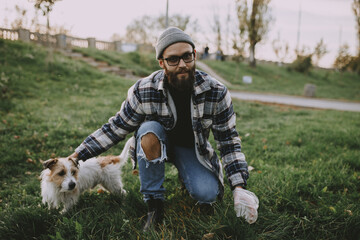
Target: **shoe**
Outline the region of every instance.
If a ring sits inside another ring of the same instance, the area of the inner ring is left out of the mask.
[[[147,201],[148,207],[147,220],[145,225],[143,229],[144,232],[146,232],[153,228],[155,228],[157,227],[163,223],[164,215],[164,205],[163,200],[159,199],[151,199]]]
[[[198,205],[200,213],[204,215],[213,216],[215,214],[215,210],[213,206],[210,204],[202,203],[204,204],[200,204]]]

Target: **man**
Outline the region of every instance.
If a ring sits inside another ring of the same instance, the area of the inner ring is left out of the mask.
[[[71,156],[84,160],[99,155],[125,138],[127,134],[135,131],[135,152],[133,158],[139,165],[139,173],[141,186],[140,190],[144,197],[144,201],[148,204],[148,218],[144,230],[162,222],[164,213],[163,205],[165,189],[163,185],[165,174],[165,161],[172,162],[178,170],[181,181],[191,196],[201,204],[210,204],[223,196],[223,167],[214,150],[208,141],[209,133],[211,128],[218,147],[230,185],[234,192],[234,198],[238,216],[243,216],[251,223],[257,220],[257,197],[250,192],[244,189],[248,175],[247,165],[244,155],[241,151],[240,141],[235,126],[236,121],[230,95],[226,87],[205,73],[195,69],[196,51],[191,37],[178,28],[172,27],[165,30],[160,36],[156,45],[156,57],[162,70],[156,71],[149,76],[138,81],[129,89],[127,98],[123,103],[119,112],[104,125],[84,140]]]

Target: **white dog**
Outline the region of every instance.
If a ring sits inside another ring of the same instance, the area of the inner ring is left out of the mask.
[[[134,142],[134,137],[132,137],[127,142],[120,156],[109,156],[93,158],[83,161],[79,161],[79,166],[72,158],[60,158],[50,159],[44,162],[45,169],[40,173],[42,202],[48,205],[49,208],[59,208],[61,204],[65,207],[62,212],[68,211],[73,205],[77,203],[81,193],[100,184],[109,191],[114,194],[125,194],[121,178],[121,168],[126,163],[130,146]]]

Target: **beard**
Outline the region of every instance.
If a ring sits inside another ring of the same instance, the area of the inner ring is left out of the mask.
[[[181,68],[176,71],[169,71],[165,66],[165,74],[167,77],[167,82],[171,88],[175,90],[184,91],[191,91],[193,87],[195,80],[195,62],[194,64],[191,68],[185,67]]]

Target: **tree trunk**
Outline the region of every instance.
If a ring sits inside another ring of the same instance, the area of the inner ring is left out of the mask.
[[[256,67],[255,51],[255,44],[251,44],[249,50],[250,54],[249,58],[249,62],[251,67]]]

